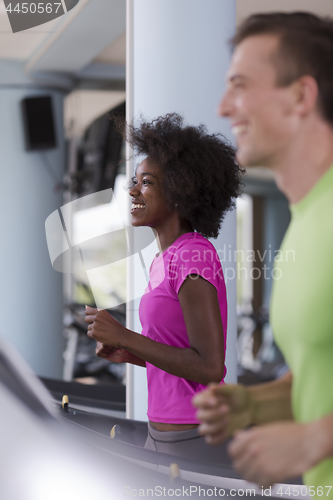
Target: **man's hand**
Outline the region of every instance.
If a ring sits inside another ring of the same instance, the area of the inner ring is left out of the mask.
[[[233,465],[243,476],[247,480],[255,483],[266,488],[278,482],[301,475],[315,464],[317,460],[314,449],[313,440],[315,434],[312,424],[303,424],[291,422],[292,423],[268,424],[243,431],[236,432],[235,439],[228,445],[228,451],[233,459]]]
[[[118,348],[122,346],[120,345],[122,336],[127,330],[105,310],[100,310],[86,306],[86,313],[85,320],[88,324],[88,330],[87,335],[97,341],[107,346],[112,346]]]
[[[247,388],[241,385],[223,385],[211,384],[208,389],[196,395],[193,399],[193,404],[199,409],[196,414],[197,418],[202,422],[198,429],[200,434],[206,436],[206,441],[210,444],[219,444],[227,438],[232,436],[235,430],[245,428],[253,423],[254,405],[250,393]]]
[[[130,353],[124,349],[114,347],[105,345],[98,341],[97,340],[96,350],[96,354],[97,356],[108,360],[109,361],[116,363],[125,363],[129,361],[130,357]]]

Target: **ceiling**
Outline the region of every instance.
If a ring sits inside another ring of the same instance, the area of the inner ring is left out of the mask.
[[[24,61],[28,59],[32,54],[45,40],[49,35],[55,31],[57,26],[62,22],[61,18],[56,19],[40,26],[26,30],[23,32],[13,34],[11,28],[3,0],[0,0],[0,59],[14,59]]]
[[[3,0],[0,0],[0,59],[14,59],[22,61],[28,61],[36,52],[42,46],[59,31],[64,23],[68,24],[69,19],[74,27],[74,19],[88,3],[96,12],[101,0],[80,0],[78,6],[64,16],[37,27],[13,34],[10,25],[5,9]],[[333,17],[333,0],[236,0],[237,23],[241,22],[245,17],[255,12],[273,11],[278,10],[282,11],[305,10],[313,12],[321,15],[329,15]],[[111,64],[125,64],[125,57],[126,47],[125,32],[123,27],[123,31],[108,43],[101,42],[102,47],[90,62],[94,60],[100,62]],[[106,0],[103,5],[105,10],[107,4],[107,10],[117,8],[118,0]],[[125,28],[125,18],[121,23]],[[88,38],[92,41],[92,36]],[[126,0],[122,0],[124,4]]]
[[[125,46],[126,4],[125,0],[80,0],[77,6],[66,14],[45,24],[13,34],[11,28],[3,0],[0,0],[0,59],[23,61],[34,65],[34,69],[41,71],[63,71],[68,72],[80,70],[96,59],[100,62],[120,64],[125,64]]]
[[[115,80],[124,79],[126,56],[126,40],[125,27],[126,23],[125,0],[80,0],[77,6],[65,15],[48,23],[17,33],[12,33],[3,0],[0,0],[0,60],[12,60],[21,61],[29,71],[42,72],[52,71],[73,74],[79,82],[83,74],[96,81],[109,72]],[[84,128],[99,115],[126,99],[123,88],[109,86],[108,80],[105,90],[97,89],[92,82],[92,92],[85,89],[77,89],[67,96],[65,108],[66,130],[69,135],[81,135]],[[305,10],[319,14],[333,16],[333,0],[236,0],[237,23],[239,24],[245,17],[256,12]],[[262,178],[265,174],[259,170],[257,175]]]
[[[95,61],[98,62],[116,64],[126,64],[126,32],[124,31],[119,37],[108,46],[96,57]]]
[[[80,87],[69,93],[65,99],[64,112],[65,132],[67,137],[80,137],[88,125],[101,115],[125,100],[124,85],[112,85],[112,79],[116,84],[125,79],[126,40],[125,31],[126,19],[125,0],[80,0],[77,6],[66,14],[55,20],[22,32],[12,33],[3,0],[0,0],[0,61],[20,61],[25,71],[41,80],[42,75],[48,74],[54,83],[56,74],[70,75],[74,84]],[[98,84],[104,80],[104,85]]]

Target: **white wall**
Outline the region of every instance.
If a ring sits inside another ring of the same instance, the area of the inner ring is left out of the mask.
[[[60,92],[36,89],[28,86],[4,85],[0,83],[0,142],[1,160],[0,205],[1,221],[0,274],[0,302],[2,311],[0,329],[0,335],[6,338],[15,346],[38,375],[61,378],[63,341],[62,336],[62,275],[53,270],[48,253],[45,234],[45,220],[51,212],[60,207],[62,203],[62,193],[53,191],[57,179],[61,182],[64,165],[64,143],[62,135],[62,115],[63,97]],[[25,151],[24,138],[20,103],[22,98],[37,94],[52,94],[56,123],[58,147],[45,153]],[[53,175],[48,171],[49,167],[53,169]]]
[[[128,42],[127,65],[127,118],[130,120],[142,113],[145,118],[153,118],[171,112],[177,112],[183,115],[186,121],[192,124],[205,123],[211,133],[221,132],[230,138],[228,123],[216,115],[215,110],[223,92],[225,75],[231,55],[226,41],[233,35],[236,21],[236,9],[235,0],[210,0],[206,2],[199,0],[142,0],[138,1],[128,0],[127,22]],[[128,417],[146,420],[146,394],[144,369],[130,367],[128,371]],[[236,284],[234,280],[228,282],[229,317],[227,355],[228,381],[236,381]],[[218,240],[213,241],[217,248],[222,249],[224,245],[234,250],[236,244],[236,221],[235,212],[228,215]],[[128,309],[129,326],[139,332],[138,301]],[[223,263],[228,267],[234,267],[234,263]],[[135,286],[135,276],[130,286]]]

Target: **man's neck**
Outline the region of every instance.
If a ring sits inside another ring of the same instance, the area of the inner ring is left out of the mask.
[[[306,129],[295,138],[290,144],[290,148],[286,149],[285,153],[272,168],[279,189],[285,194],[291,204],[296,204],[309,193],[314,186],[327,171],[333,163],[333,129],[327,123],[320,119],[317,122],[315,127],[311,126]]]

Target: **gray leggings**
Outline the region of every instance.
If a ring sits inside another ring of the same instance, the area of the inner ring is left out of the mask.
[[[227,443],[223,443],[222,445],[214,446],[207,445],[204,437],[198,434],[197,428],[181,431],[157,431],[148,423],[148,436],[144,447],[147,449],[160,452],[200,461],[231,465],[231,461],[226,450]]]

